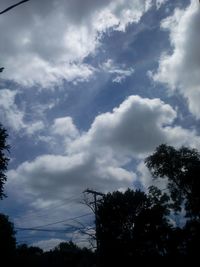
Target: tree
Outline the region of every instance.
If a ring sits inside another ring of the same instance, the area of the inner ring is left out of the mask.
[[[99,225],[98,229],[97,238],[99,239],[100,249],[99,253],[102,266],[109,266],[113,265],[118,266],[124,265],[125,266],[132,266],[132,263],[138,261],[143,264],[146,262],[156,258],[158,260],[165,256],[167,249],[167,238],[171,229],[167,219],[168,209],[168,197],[158,189],[152,187],[150,194],[148,195],[138,190],[134,191],[129,189],[123,193],[118,191],[105,195],[102,200],[98,205],[97,213],[98,225]]]
[[[38,266],[36,267],[43,266],[44,266],[43,255],[43,251],[41,248],[33,246],[27,246],[26,244],[22,244],[18,246],[17,245],[16,253],[15,264],[18,266],[26,267],[25,266],[33,267]]]
[[[5,260],[6,262],[7,263],[12,260],[15,252],[16,241],[15,237],[15,233],[13,223],[10,222],[8,216],[4,215],[5,214],[0,214],[0,245],[1,261]]]
[[[79,247],[71,241],[69,242],[64,242],[60,243],[57,247],[50,251],[45,253],[44,258],[46,263],[41,266],[55,267],[58,266],[62,267],[66,266],[75,267],[90,267],[95,266],[95,257],[94,253],[90,250],[86,248],[81,248]]]
[[[146,164],[155,179],[166,179],[168,192],[172,203],[171,207],[171,211],[174,212],[185,210],[186,222],[179,227],[174,228],[170,243],[171,251],[171,260],[175,256],[179,261],[180,265],[188,266],[192,262],[199,260],[200,248],[199,244],[200,238],[200,155],[197,150],[184,147],[177,149],[171,146],[164,145],[160,145],[153,154],[145,159]],[[183,217],[182,212],[177,215]]]
[[[0,125],[0,199],[1,199],[6,196],[5,195],[3,192],[4,188],[4,183],[6,182],[7,178],[5,173],[7,169],[9,159],[8,158],[5,153],[9,151],[9,145],[8,145],[6,140],[8,136],[7,131],[3,128],[1,124]]]
[[[167,178],[168,180],[167,187],[170,193],[171,198],[174,203],[174,208],[179,211],[184,204],[187,216],[193,218],[200,218],[200,155],[197,150],[184,147],[179,148],[181,149],[176,149],[171,146],[161,145],[156,149],[155,153],[148,157],[147,157],[145,161],[147,166],[150,170],[154,178]]]

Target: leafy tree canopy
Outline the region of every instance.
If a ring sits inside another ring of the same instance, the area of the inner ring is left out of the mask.
[[[10,222],[8,216],[4,215],[5,214],[0,214],[0,248],[1,256],[4,257],[8,257],[13,256],[15,249],[16,244],[15,233],[13,223]]]
[[[200,218],[200,154],[194,149],[183,147],[179,149],[175,149],[174,147],[165,145],[161,145],[156,149],[155,153],[148,157],[145,162],[147,166],[151,172],[154,178],[168,178],[168,184],[167,186],[169,190],[171,198],[174,203],[174,208],[179,211],[184,203],[187,216],[192,217]]]
[[[153,257],[155,256],[159,257],[167,252],[167,242],[166,238],[171,230],[171,228],[166,215],[169,213],[168,206],[168,199],[167,195],[162,193],[159,189],[152,187],[149,194],[146,194],[138,190],[134,191],[129,189],[123,193],[118,191],[106,194],[98,205],[97,214],[97,236],[100,246],[99,250],[100,252],[100,258],[103,262],[102,264],[106,266],[110,264],[121,264],[126,262],[126,265],[130,261],[145,256],[144,261],[149,257]],[[112,262],[114,258],[116,262]]]
[[[6,183],[7,178],[5,173],[7,169],[9,159],[8,158],[6,155],[6,153],[9,149],[9,144],[8,146],[6,138],[7,140],[8,135],[5,129],[3,128],[1,124],[0,125],[0,199],[1,199],[6,196],[5,195],[3,192],[4,186],[5,181]]]

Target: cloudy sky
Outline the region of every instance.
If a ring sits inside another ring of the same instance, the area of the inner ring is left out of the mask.
[[[158,145],[164,143],[178,147],[182,145],[200,149],[200,6],[198,0],[67,0],[31,0],[0,16],[0,67],[6,67],[0,75],[0,121],[8,131],[11,148],[9,170],[7,174],[8,180],[5,188],[8,198],[2,201],[0,209],[8,214],[18,228],[48,229],[52,231],[18,230],[17,239],[19,243],[35,244],[47,249],[63,240],[72,240],[85,244],[87,238],[78,229],[86,227],[91,232],[93,218],[88,207],[83,204],[83,192],[87,187],[103,192],[122,190],[128,187],[145,189],[152,181],[143,163],[144,158],[155,150]],[[17,2],[13,0],[1,0],[0,11]],[[63,234],[62,229],[67,229]]]

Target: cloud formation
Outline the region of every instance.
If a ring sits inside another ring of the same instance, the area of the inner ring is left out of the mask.
[[[166,84],[171,91],[175,93],[177,91],[184,96],[188,103],[189,109],[196,118],[200,120],[200,55],[199,51],[200,43],[200,33],[199,29],[200,21],[200,7],[199,2],[195,0],[191,0],[190,4],[187,8],[182,10],[178,9],[175,10],[174,14],[168,17],[163,21],[161,25],[162,29],[169,31],[169,36],[172,49],[172,52],[168,53],[164,52],[159,61],[159,66],[157,72],[153,76],[153,80]]]
[[[1,89],[0,92],[0,118],[2,123],[7,125],[16,131],[18,131],[25,127],[24,121],[24,113],[18,109],[18,108],[15,102],[15,97],[17,93],[16,91],[12,91],[8,89]]]
[[[101,68],[105,73],[109,73],[113,75],[114,76],[112,80],[113,82],[120,83],[128,77],[132,75],[134,72],[134,68],[131,67],[127,68],[122,64],[123,65],[118,65],[114,64],[113,60],[109,59],[107,61],[102,64]]]
[[[63,118],[59,118],[55,119],[53,124],[51,128],[53,134],[65,137],[67,138],[68,137],[72,139],[74,139],[78,137],[79,133],[78,129],[76,127],[73,122],[72,118],[70,117],[61,117]]]
[[[16,102],[17,91],[16,90],[2,89],[0,91],[0,120],[3,125],[5,125],[16,132],[20,132],[24,134],[30,135],[30,136],[44,128],[44,123],[40,120],[28,122],[25,121],[25,112],[24,110],[19,108]]]
[[[4,209],[9,212],[16,226],[26,227],[35,226],[68,219],[88,212],[88,207],[81,204],[84,189],[91,188],[104,192],[130,187],[146,189],[151,183],[151,176],[144,164],[143,159],[162,143],[177,146],[185,145],[200,148],[199,127],[191,124],[196,120],[182,106],[177,97],[167,97],[167,92],[182,94],[188,101],[190,110],[198,119],[199,109],[199,59],[198,55],[199,41],[198,27],[199,23],[198,5],[192,0],[188,8],[174,10],[175,6],[185,6],[185,1],[180,1],[166,5],[167,0],[41,0],[33,0],[0,17],[1,40],[0,45],[0,64],[6,68],[1,74],[0,107],[0,120],[9,132],[13,158],[10,163],[6,192],[9,198],[4,201]],[[148,69],[155,65],[155,60],[159,58],[161,49],[167,50],[160,58],[158,68],[152,75],[154,80],[165,84],[170,89],[159,93],[151,88],[150,81],[145,74]],[[168,16],[162,23],[162,27],[169,35],[169,43],[162,32],[158,30],[162,16]],[[61,235],[48,234],[51,243],[59,242]],[[38,243],[36,233],[30,233],[37,245],[48,246],[48,241]],[[1,0],[0,9],[5,8],[15,0]],[[81,218],[81,222],[91,226],[91,215]],[[24,236],[18,232],[19,239]],[[55,224],[55,228],[63,226]],[[163,102],[159,97],[169,102]]]
[[[59,84],[64,80],[71,81],[77,81],[88,80],[95,70],[92,67],[84,63],[84,59],[89,55],[93,53],[100,44],[101,35],[109,29],[124,31],[127,25],[131,23],[138,23],[143,14],[152,6],[152,0],[112,0],[106,1],[92,0],[83,1],[79,0],[67,1],[63,0],[57,1],[55,0],[31,1],[4,15],[0,16],[1,45],[0,43],[1,63],[6,67],[2,77],[6,79],[11,79],[25,86],[29,86],[38,85],[44,87],[48,87]],[[2,9],[8,5],[10,1],[2,0],[1,5]]]
[[[55,248],[57,246],[62,242],[66,242],[66,240],[64,239],[50,238],[52,239],[45,240],[41,240],[33,243],[32,246],[34,246],[39,247],[45,251],[48,251]]]
[[[97,116],[86,134],[84,134],[78,139],[71,144],[71,151],[75,151],[81,148],[86,149],[94,147],[98,147],[100,149],[106,148],[118,155],[131,155],[137,157],[143,156],[147,153],[154,150],[156,146],[162,143],[169,143],[175,145],[187,144],[190,145],[188,141],[188,136],[194,137],[191,142],[196,145],[198,141],[196,138],[196,133],[183,128],[182,127],[173,125],[173,123],[177,115],[176,111],[169,105],[158,99],[141,98],[140,96],[132,95],[127,98],[119,107],[114,108],[112,112],[108,112]]]
[[[128,98],[118,107],[114,108],[112,112],[108,112],[97,116],[88,131],[80,134],[70,117],[60,118],[56,119],[51,129],[52,133],[51,138],[58,138],[58,140],[63,136],[70,136],[71,140],[62,155],[54,154],[55,153],[42,155],[29,162],[27,161],[19,165],[17,169],[8,171],[8,189],[11,185],[11,190],[15,190],[15,192],[22,192],[18,188],[23,188],[24,193],[44,200],[61,199],[67,195],[76,194],[80,193],[86,188],[94,188],[98,190],[106,192],[133,186],[133,184],[137,179],[136,175],[133,170],[127,169],[126,166],[131,160],[144,158],[147,154],[152,152],[156,147],[162,143],[177,145],[194,145],[200,148],[200,139],[195,133],[178,126],[173,125],[176,115],[176,111],[169,105],[158,99],[153,99],[143,98],[133,95]],[[63,138],[63,145],[67,141]]]

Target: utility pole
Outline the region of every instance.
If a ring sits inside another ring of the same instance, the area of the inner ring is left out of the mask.
[[[99,232],[99,223],[97,211],[97,201],[98,201],[97,197],[99,196],[104,197],[102,196],[106,195],[100,192],[94,191],[96,190],[87,189],[82,193],[92,194],[94,198],[94,206],[95,220],[96,236],[96,241],[97,257],[97,266],[99,266],[99,252],[100,246],[98,234]]]

